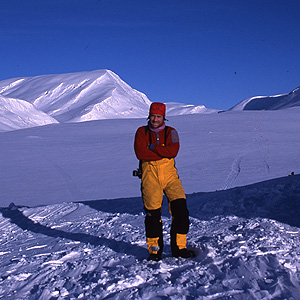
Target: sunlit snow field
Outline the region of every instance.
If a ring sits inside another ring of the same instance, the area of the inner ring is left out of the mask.
[[[67,201],[107,199],[139,196],[140,179],[132,176],[132,170],[139,166],[133,150],[134,133],[138,127],[146,124],[146,119],[127,119],[123,120],[104,120],[81,123],[57,124],[1,133],[1,154],[0,158],[1,170],[0,183],[1,195],[0,206],[7,206],[11,202],[23,205],[35,205],[61,203]],[[170,117],[168,124],[175,127],[179,132],[181,147],[176,161],[176,165],[186,193],[203,192],[221,190],[289,175],[291,172],[300,173],[300,134],[299,107],[276,111],[254,111],[232,112],[204,115],[191,115]]]
[[[0,179],[1,201],[0,232],[0,298],[9,299],[300,299],[300,251],[299,231],[300,171],[299,108],[276,111],[251,111],[170,117],[168,124],[175,127],[180,134],[181,148],[175,163],[187,195],[191,224],[188,238],[189,244],[198,254],[195,259],[188,260],[171,258],[170,253],[169,231],[171,219],[165,202],[163,216],[165,249],[162,262],[146,262],[147,253],[144,234],[144,218],[139,179],[132,176],[132,170],[139,166],[132,149],[135,130],[146,123],[146,119],[116,120],[104,120],[82,123],[56,124],[1,133]],[[296,175],[288,176],[293,171]]]
[[[174,126],[179,132],[181,147],[175,162],[187,196],[190,215],[190,229],[187,243],[197,254],[193,260],[171,258],[169,233],[171,220],[165,198],[163,208],[164,252],[161,262],[148,262],[145,239],[143,206],[140,194],[140,180],[131,173],[139,166],[133,150],[134,133],[139,126],[145,125],[150,102],[146,95],[130,87],[116,74],[108,70],[95,71],[8,79],[0,82],[0,235],[0,298],[5,300],[120,299],[174,299],[267,300],[300,299],[300,243],[299,236],[300,218],[300,124],[299,119],[300,89],[296,88],[288,94],[252,97],[241,102],[226,113],[204,107],[180,103],[167,103],[167,125]]]

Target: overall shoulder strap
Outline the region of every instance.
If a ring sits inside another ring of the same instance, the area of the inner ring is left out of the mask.
[[[152,144],[151,134],[151,130],[149,128],[147,124],[145,127],[144,125],[145,129],[145,135],[146,135],[148,131],[149,133],[149,144]]]
[[[148,126],[147,124],[145,127],[144,125],[145,131],[145,135],[146,135],[148,131],[149,133],[149,144],[152,144],[151,131]],[[165,134],[165,139],[164,141],[166,145],[167,136],[167,133],[169,126],[165,126],[165,130],[164,128]]]
[[[169,127],[167,126],[165,126],[165,143],[166,145],[167,137],[167,131]]]

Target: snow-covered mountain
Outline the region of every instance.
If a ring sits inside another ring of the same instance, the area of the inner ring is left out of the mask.
[[[0,82],[0,93],[8,103],[9,107],[12,98],[19,99],[26,101],[34,106],[37,112],[38,110],[42,112],[39,116],[45,115],[45,123],[54,119],[59,122],[79,122],[106,119],[135,118],[146,118],[148,113],[151,102],[146,95],[132,88],[117,75],[109,70],[95,70],[97,71],[84,72],[56,75],[46,75],[31,77],[7,79]],[[190,114],[215,112],[217,110],[211,110],[201,106],[171,103],[167,106],[170,107],[170,115]],[[15,125],[15,129],[28,127],[33,126],[33,122],[27,122],[25,112],[19,117],[24,120],[23,127],[22,124]],[[2,110],[2,113],[8,121],[11,115]],[[0,130],[6,130],[7,126],[3,126],[0,119]],[[18,117],[19,111],[10,111]],[[29,111],[27,119],[32,119],[32,115]],[[40,120],[36,120],[36,124],[40,124]]]
[[[33,105],[25,101],[11,98],[7,98],[0,95],[0,131],[6,131],[20,129],[30,127],[40,126],[55,123],[59,123],[55,119],[49,116],[45,113],[39,110]]]
[[[300,86],[287,94],[283,94],[270,96],[258,96],[249,98],[242,101],[230,109],[228,109],[232,111],[251,110],[274,110],[283,109],[300,106]]]
[[[166,105],[167,112],[167,116],[174,116],[192,114],[206,114],[215,113],[219,111],[220,110],[211,109],[207,108],[203,105],[197,105],[197,106],[190,104],[179,103],[173,102],[167,102]]]
[[[45,75],[33,77],[9,79],[0,82],[0,94],[7,97],[22,99],[32,104],[37,108],[60,122],[76,122],[101,119],[122,118],[130,117],[133,118],[144,116],[151,102],[144,94],[133,89],[123,81],[114,72],[107,70],[99,70],[95,71],[56,75]]]
[[[0,81],[0,131],[6,131],[44,125],[51,123],[80,122],[107,119],[138,118],[146,118],[148,113],[151,102],[146,95],[132,88],[111,70],[103,70],[64,74],[14,78]],[[229,110],[235,111],[246,110],[274,110],[298,106],[300,105],[300,90],[298,87],[288,94],[252,97],[239,103]],[[167,116],[174,116],[190,114],[209,114],[219,112],[219,110],[207,108],[203,105],[196,105],[172,102],[167,102]]]

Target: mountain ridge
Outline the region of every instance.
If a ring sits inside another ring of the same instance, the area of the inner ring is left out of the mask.
[[[120,78],[117,74],[110,70],[103,69],[99,70],[72,73],[43,75],[32,77],[21,77],[0,81],[0,95],[9,101],[9,99],[15,99],[15,101],[25,101],[34,106],[37,110],[42,112],[38,115],[46,114],[51,118],[60,123],[71,122],[81,122],[105,119],[134,118],[142,118],[147,117],[151,102],[145,94],[133,88]],[[176,104],[176,110],[169,115],[177,115],[195,113],[208,113],[217,111],[208,109],[203,106],[198,106],[192,105],[187,108],[187,104]],[[31,111],[25,112],[20,117],[24,120],[34,118]],[[23,122],[23,126],[19,126],[20,128],[31,127],[33,123],[27,122]],[[0,121],[0,130],[3,129]],[[174,106],[173,103],[167,106]]]
[[[71,73],[56,75],[45,75],[23,78],[17,78],[16,80],[2,81],[0,83],[1,94],[7,97],[21,99],[33,104],[36,108],[46,113],[60,122],[76,122],[117,117],[122,117],[121,113],[126,113],[126,105],[130,104],[134,108],[132,112],[133,117],[138,117],[151,103],[149,99],[143,94],[133,89],[123,81],[116,75],[114,76],[111,71],[107,70],[95,70],[97,71],[75,73]],[[117,101],[121,95],[125,103],[122,111],[120,112],[104,105],[98,105],[103,102],[106,103],[113,98]],[[88,113],[95,112],[92,116]],[[5,86],[8,82],[9,86]]]
[[[133,88],[112,71],[105,69],[90,71],[59,74],[42,75],[31,77],[18,77],[0,81],[0,131],[7,131],[45,125],[53,123],[84,122],[96,120],[109,119],[138,118],[146,118],[152,101],[143,93]],[[300,106],[300,88],[298,87],[289,93],[270,96],[257,96],[245,99],[226,111],[265,110],[276,110]],[[167,110],[167,116],[174,116],[192,114],[208,114],[222,112],[219,110],[207,108],[203,105],[196,105],[173,102],[166,102]],[[24,101],[30,104],[25,106]]]
[[[300,106],[300,87],[294,89],[289,93],[282,94],[267,96],[256,96],[248,98],[240,102],[227,111],[232,111],[255,110],[274,110],[285,109]]]

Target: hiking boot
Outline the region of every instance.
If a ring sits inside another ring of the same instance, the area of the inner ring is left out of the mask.
[[[149,261],[160,261],[161,259],[161,255],[157,254],[150,254],[148,258],[146,259]]]
[[[195,257],[195,252],[191,250],[187,250],[187,248],[186,248],[179,250],[179,249],[175,252],[172,253],[172,256],[177,258],[181,257],[182,258],[191,258]]]

